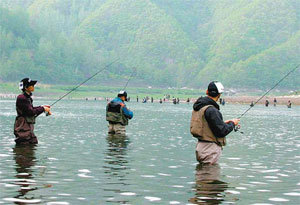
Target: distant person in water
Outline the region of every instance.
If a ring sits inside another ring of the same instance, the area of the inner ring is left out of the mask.
[[[291,108],[292,104],[290,100],[289,99],[287,106],[289,108]]]
[[[224,106],[225,106],[225,102],[226,104],[225,99],[222,99],[222,103],[220,103]]]
[[[15,140],[16,144],[37,144],[38,142],[37,138],[34,133],[34,125],[37,117],[44,112],[48,113],[48,115],[51,115],[50,106],[41,106],[33,107],[33,100],[31,97],[35,89],[34,85],[38,82],[27,78],[25,78],[20,81],[19,88],[23,92],[17,98],[16,102],[16,106],[17,116],[15,120],[14,127],[14,134],[16,138]]]
[[[274,101],[274,105],[275,107],[277,103],[277,99],[275,97],[274,99],[273,103]]]
[[[267,99],[265,102],[265,106],[268,107],[269,103],[269,101]]]
[[[160,98],[159,103],[162,104],[162,99],[161,100]]]
[[[172,100],[173,104],[176,104],[177,103],[176,98],[173,97]]]
[[[107,104],[106,111],[106,119],[109,123],[108,128],[109,128],[108,133],[110,134],[114,134],[125,135],[126,131],[125,126],[129,125],[128,124],[129,119],[132,119],[133,115],[133,112],[128,109],[125,104],[125,101],[127,101],[127,92],[125,91],[120,91],[115,99],[114,99]]]
[[[208,97],[201,97],[194,103],[190,127],[191,134],[198,139],[196,147],[196,158],[199,163],[204,164],[216,164],[220,157],[223,148],[222,147],[226,145],[226,137],[238,124],[240,120],[236,119],[228,120],[224,122],[222,115],[219,110],[221,109],[217,103],[220,97],[224,90],[223,85],[217,81],[212,81],[208,86],[206,93]]]
[[[254,102],[252,101],[250,105],[250,107],[253,107],[254,106]]]

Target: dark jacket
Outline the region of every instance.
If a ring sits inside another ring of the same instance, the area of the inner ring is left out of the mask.
[[[213,100],[208,97],[199,97],[195,103],[194,102],[193,108],[195,111],[199,111],[202,108],[207,105],[214,105],[210,107],[205,111],[205,118],[207,121],[211,130],[216,137],[220,137],[220,138],[224,137],[230,133],[234,128],[235,127],[233,122],[231,122],[227,124],[223,121],[223,119],[222,115],[219,110],[220,109],[218,104]]]
[[[32,103],[33,101],[31,97],[31,96],[26,93],[22,93],[24,94],[20,94],[17,98],[16,105],[17,115],[14,126],[14,133],[16,137],[15,142],[18,144],[35,144],[37,143],[37,139],[34,133],[34,128],[35,118],[39,115],[44,112],[44,108],[40,106],[36,107],[33,107]]]
[[[31,117],[35,116],[36,117],[42,113],[44,112],[44,108],[42,106],[34,107],[33,106],[33,101],[30,94],[29,96],[25,91],[24,93],[19,95],[17,98],[16,105],[17,115],[20,116],[27,117]]]

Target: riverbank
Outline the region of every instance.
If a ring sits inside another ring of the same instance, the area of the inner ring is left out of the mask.
[[[274,103],[274,98],[276,98],[277,102],[277,104],[285,105],[288,103],[289,99],[293,105],[300,105],[300,95],[289,95],[285,96],[268,96],[261,99],[258,103],[260,104],[264,104],[266,101],[267,99],[270,103],[270,105],[273,105]],[[261,97],[255,96],[228,96],[224,98],[227,103],[235,103],[246,104],[250,104],[251,102],[255,102]]]
[[[128,94],[132,99],[137,97],[137,95],[141,99],[147,96],[156,99],[165,98],[169,97],[170,98],[174,97],[182,99],[192,98],[196,98],[200,95],[204,95],[206,91],[202,90],[189,88],[163,88],[141,87],[127,87],[126,90]],[[119,91],[125,89],[122,87],[115,87],[99,85],[95,86],[89,86],[83,85],[77,89],[65,98],[68,99],[83,99],[87,98],[89,99],[100,98],[98,99],[112,98],[116,96]],[[37,98],[41,98],[56,99],[72,90],[76,86],[72,85],[48,85],[39,83],[35,89],[34,96]],[[20,92],[15,84],[9,83],[2,83],[0,86],[0,98],[15,98]]]
[[[150,102],[152,97],[156,103],[161,99],[165,98],[165,102],[172,102],[172,98],[179,98],[181,103],[186,102],[189,97],[191,103],[192,102],[196,101],[199,96],[205,96],[205,91],[203,90],[187,88],[183,89],[177,88],[154,88],[150,87],[146,88],[140,87],[130,87],[126,89],[132,101],[136,101],[138,96],[140,103],[144,98],[148,96]],[[83,85],[64,99],[104,100],[114,98],[117,94],[117,93],[124,88],[98,85],[99,86],[89,86]],[[41,99],[48,99],[55,100],[62,96],[74,88],[74,86],[68,85],[56,85],[38,84],[34,93],[34,98]],[[256,102],[263,94],[262,92],[245,91],[241,92],[227,92],[222,95],[222,98],[228,103],[250,104],[252,102]],[[272,105],[275,97],[278,104],[286,104],[290,100],[293,105],[300,105],[300,96],[298,93],[293,95],[289,94],[285,91],[280,92],[276,91],[265,97],[258,102],[260,104],[264,104],[267,99]],[[19,95],[20,91],[14,83],[0,83],[0,99],[15,99]]]
[[[293,106],[294,105],[300,105],[300,95],[291,95],[289,96],[270,96],[262,98],[258,103],[259,104],[264,104],[267,99],[270,103],[270,105],[273,105],[274,98],[276,98],[278,106],[279,105],[287,105],[288,101],[290,100]],[[261,97],[253,96],[222,96],[226,103],[235,104],[251,104],[251,102],[255,102]],[[104,100],[111,99],[116,96],[107,97],[96,95],[95,94],[93,98],[89,95],[84,96],[84,94],[79,95],[81,96],[66,97],[66,99],[83,100]],[[16,99],[17,95],[19,94],[9,93],[0,93],[0,99]],[[187,100],[187,98],[189,98],[191,103],[195,102],[196,101],[198,97],[186,97],[184,98],[179,98],[181,103],[185,103]],[[60,97],[55,98],[55,94],[51,97],[43,96],[35,96],[36,99],[57,99]],[[154,102],[159,102],[160,98],[161,99],[163,100],[163,96],[161,97],[152,97],[154,98]],[[172,99],[165,99],[164,103],[173,103]],[[136,96],[132,97],[131,96],[131,101],[136,101]],[[142,102],[143,96],[139,96],[139,102]],[[149,103],[151,100],[151,95],[146,95],[150,97],[148,101]]]

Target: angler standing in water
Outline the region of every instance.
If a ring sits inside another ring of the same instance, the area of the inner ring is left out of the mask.
[[[50,108],[50,106],[43,106],[33,107],[33,99],[31,98],[32,94],[33,91],[34,93],[34,87],[37,82],[32,80],[28,78],[24,78],[24,79],[20,81],[19,88],[20,89],[21,89],[23,93],[18,96],[16,102],[16,106],[17,116],[15,120],[14,129],[14,134],[17,138],[15,140],[16,144],[37,144],[38,142],[37,138],[34,133],[34,126],[36,117],[40,115],[40,114],[44,112],[48,113],[48,115],[51,115]]]
[[[217,103],[220,97],[224,90],[223,85],[217,81],[212,81],[208,86],[206,93],[208,97],[201,97],[194,103],[191,121],[190,130],[192,135],[198,139],[198,142],[196,146],[196,159],[202,164],[213,164],[217,163],[220,157],[222,151],[222,147],[226,145],[226,136],[239,124],[239,119],[226,120],[224,123],[222,115],[219,110],[220,110],[219,106]]]
[[[289,108],[291,108],[292,104],[290,100],[289,99],[287,106]]]
[[[109,128],[108,133],[111,134],[116,134],[125,135],[126,131],[125,126],[128,125],[128,120],[133,118],[133,112],[128,109],[127,108],[124,102],[127,101],[127,95],[126,91],[120,91],[117,97],[110,102],[108,104],[106,108],[106,119],[109,123]]]
[[[269,101],[267,99],[265,102],[265,106],[268,107],[269,103]]]
[[[273,103],[274,101],[274,105],[275,107],[277,103],[277,99],[275,97],[274,99]]]

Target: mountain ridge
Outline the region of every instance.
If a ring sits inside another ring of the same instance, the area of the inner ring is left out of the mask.
[[[17,1],[4,0],[0,1],[0,17],[7,20],[0,22],[0,39],[1,43],[0,70],[0,80],[5,81],[17,81],[25,74],[37,78],[46,83],[62,83],[73,84],[93,74],[101,67],[120,57],[120,59],[107,70],[105,74],[99,76],[94,81],[126,79],[135,68],[137,72],[136,79],[145,81],[146,84],[181,87],[205,87],[210,80],[219,80],[228,85],[234,84],[239,87],[260,88],[270,87],[279,78],[299,62],[299,48],[300,16],[299,12],[300,4],[295,0],[280,1],[264,0],[227,0],[191,1],[169,0],[92,0],[80,1],[72,0],[68,1],[60,0],[21,0]],[[296,71],[288,81],[284,81],[280,86],[299,89],[300,72]]]

